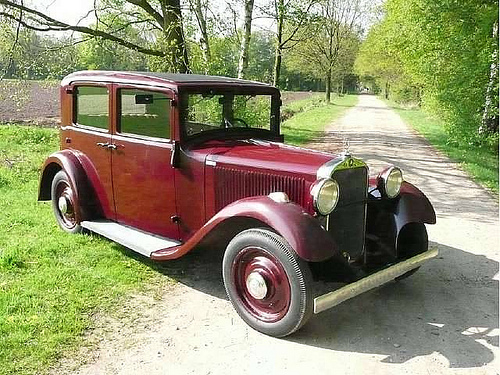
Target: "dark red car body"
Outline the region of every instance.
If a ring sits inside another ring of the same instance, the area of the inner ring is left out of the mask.
[[[283,238],[303,264],[307,264],[315,279],[335,279],[347,282],[356,282],[379,270],[427,251],[427,237],[423,223],[435,223],[434,210],[425,196],[413,185],[403,181],[397,198],[391,199],[384,196],[380,176],[368,177],[367,165],[347,154],[327,154],[285,145],[279,131],[280,92],[275,88],[264,84],[221,77],[127,72],[79,72],[64,78],[61,87],[61,149],[46,160],[40,182],[39,200],[52,200],[56,211],[63,208],[62,218],[66,220],[69,226],[102,221],[117,223],[150,236],[172,240],[171,246],[156,249],[146,255],[158,261],[178,258],[202,243],[224,247],[241,232],[254,228],[265,228]],[[183,126],[184,94],[200,91],[269,95],[271,106],[271,117],[269,130],[249,128],[224,129],[221,136],[200,133],[198,137],[189,137]],[[170,134],[163,139],[123,133],[120,128],[120,90],[145,90],[152,95],[157,93],[168,99]],[[77,93],[80,87],[101,87],[107,90],[109,129],[97,129],[79,124],[77,120]],[[332,176],[339,165],[343,165],[344,177],[338,174],[341,196],[337,212],[326,218],[316,212],[311,189],[318,179],[321,168],[328,169]],[[67,175],[67,182],[60,188],[54,186],[54,178],[61,170]],[[293,332],[297,327],[285,331],[269,331],[265,328],[253,327],[266,333],[279,336]],[[268,196],[274,192],[285,193],[290,202],[285,203]],[[341,201],[349,196],[352,182],[352,202]],[[261,302],[258,297],[251,309]],[[254,316],[267,316],[262,311]],[[412,250],[404,250],[412,242]],[[264,289],[270,293],[268,284]]]

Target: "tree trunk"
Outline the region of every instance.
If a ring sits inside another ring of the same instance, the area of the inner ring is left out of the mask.
[[[186,44],[183,32],[180,0],[161,0],[161,4],[164,22],[163,27],[163,32],[165,37],[166,51],[168,58],[170,58],[170,70],[181,73],[189,73],[188,58]]]
[[[385,92],[384,93],[385,99],[389,99],[389,81],[387,80],[385,84],[385,90],[384,90]]]
[[[332,70],[330,67],[327,71],[327,73],[325,79],[326,86],[325,93],[325,99],[328,104],[330,103],[331,99],[331,86]]]
[[[481,124],[479,128],[479,133],[481,134],[498,132],[499,126],[499,119],[495,111],[498,107],[498,102],[495,103],[493,96],[499,93],[493,91],[496,82],[498,82],[498,46],[496,43],[496,47],[493,52],[491,57],[490,74],[485,96],[485,101]],[[494,40],[498,34],[498,24],[496,21],[493,26],[492,35]]]
[[[250,42],[251,34],[252,12],[253,12],[254,0],[245,0],[244,28],[243,33],[241,48],[241,52],[239,60],[238,71],[238,78],[242,79],[246,77],[245,76],[248,65],[249,54],[248,53]]]
[[[282,59],[282,54],[283,44],[282,46],[283,33],[284,13],[285,9],[284,0],[279,0],[276,7],[277,15],[277,35],[275,57],[274,70],[273,85],[278,87],[280,75]]]
[[[208,72],[209,65],[211,58],[211,54],[209,42],[209,38],[207,30],[207,26],[205,14],[204,14],[202,5],[201,0],[195,0],[193,8],[199,27],[201,36],[200,39],[200,44],[203,56],[204,63],[205,67],[204,68],[206,75]]]

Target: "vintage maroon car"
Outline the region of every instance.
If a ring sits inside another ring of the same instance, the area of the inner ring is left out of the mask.
[[[404,180],[400,168],[391,167],[370,178],[366,164],[345,150],[334,155],[285,145],[280,130],[280,90],[266,84],[229,78],[197,75],[125,72],[87,71],[68,75],[61,84],[61,149],[46,160],[40,182],[39,201],[51,200],[56,220],[63,230],[74,234],[85,229],[102,235],[157,261],[179,258],[197,246],[224,248],[223,277],[228,296],[239,315],[253,328],[272,336],[285,336],[299,329],[313,313],[319,313],[367,290],[412,273],[425,261],[438,253],[429,249],[425,223],[435,223],[435,213],[428,199],[415,187]],[[347,283],[344,287],[319,296],[312,296],[311,282],[330,280]]]

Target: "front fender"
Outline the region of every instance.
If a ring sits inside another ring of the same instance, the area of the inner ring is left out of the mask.
[[[316,262],[322,261],[339,254],[336,244],[331,237],[323,228],[318,221],[299,206],[293,203],[279,203],[266,196],[259,196],[239,200],[225,207],[210,219],[201,229],[182,245],[172,248],[160,250],[152,253],[151,258],[157,260],[175,259],[187,253],[198,244],[210,233],[217,230],[222,223],[237,218],[246,218],[255,220],[273,229],[285,239],[301,258],[307,261]]]
[[[51,189],[52,179],[59,170],[64,170],[68,176],[70,185],[75,194],[75,203],[77,207],[77,213],[82,216],[77,218],[78,221],[102,216],[101,202],[97,202],[94,187],[90,182],[86,172],[89,168],[82,161],[77,152],[67,149],[52,153],[46,160],[42,168],[42,174],[40,180],[38,198],[39,201],[51,200]]]
[[[413,185],[407,182],[403,182],[400,192],[400,197],[394,212],[397,229],[398,234],[406,224],[413,222],[418,223],[436,224],[436,215],[433,207],[427,197],[417,188]]]

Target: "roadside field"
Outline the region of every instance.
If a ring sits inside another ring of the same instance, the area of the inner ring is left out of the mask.
[[[284,120],[281,126],[282,132],[285,136],[285,143],[296,145],[302,145],[322,135],[326,127],[339,118],[350,108],[354,107],[358,101],[358,95],[332,96],[332,101],[329,105],[323,102],[322,96],[316,95],[309,98],[289,103],[282,108],[282,115]],[[290,116],[287,120],[287,113]]]
[[[55,81],[39,81],[17,80],[0,80],[0,122],[7,122],[26,123],[43,126],[56,126],[59,120],[59,82]]]

